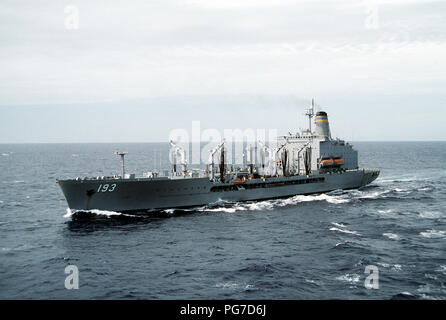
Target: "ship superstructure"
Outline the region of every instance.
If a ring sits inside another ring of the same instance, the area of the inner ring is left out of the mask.
[[[220,201],[252,201],[328,192],[340,189],[355,189],[369,184],[379,176],[380,171],[376,169],[358,169],[358,153],[351,144],[339,139],[332,139],[327,112],[321,111],[315,113],[314,100],[306,114],[309,119],[309,128],[298,133],[278,137],[276,146],[272,147],[261,141],[257,143],[260,153],[259,161],[255,160],[253,147],[248,145],[243,154],[243,164],[241,168],[227,164],[227,154],[224,140],[209,152],[209,157],[205,172],[201,173],[196,170],[188,170],[186,150],[171,141],[171,153],[172,167],[169,173],[162,176],[156,172],[149,172],[143,177],[125,173],[124,160],[125,153],[116,153],[122,157],[122,174],[111,177],[81,178],[57,181],[64,194],[70,209],[79,210],[89,210],[94,209],[124,212],[144,212],[155,209],[180,208],[206,205]],[[312,131],[313,117],[315,126]]]

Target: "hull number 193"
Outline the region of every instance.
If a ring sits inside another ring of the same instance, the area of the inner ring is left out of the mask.
[[[111,192],[115,191],[116,187],[116,184],[106,184],[102,185],[102,184],[98,187],[97,192]]]

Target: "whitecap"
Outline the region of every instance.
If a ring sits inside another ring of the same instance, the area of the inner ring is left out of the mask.
[[[388,214],[393,212],[393,210],[392,209],[389,209],[385,210],[378,210],[378,213],[381,214]]]
[[[342,224],[334,222],[331,223],[331,224],[341,228],[346,228],[346,226]]]
[[[402,268],[402,266],[398,264],[394,264],[396,265],[393,265],[392,269],[397,270],[395,271],[400,271]]]
[[[389,233],[383,233],[383,236],[393,240],[399,240],[399,236],[397,234]]]
[[[432,291],[431,286],[428,284],[424,284],[426,285],[420,285],[417,290],[418,292],[425,293],[431,293]]]
[[[339,204],[348,203],[351,201],[348,199],[343,199],[331,197],[325,200],[328,202],[334,204]]]
[[[263,202],[246,204],[246,208],[244,207],[239,207],[240,209],[245,210],[247,209],[252,211],[261,210],[270,210],[274,208],[274,205],[270,202],[265,201]]]
[[[207,209],[203,209],[203,211],[208,212],[220,212],[233,213],[237,211],[237,209],[235,208],[230,208],[220,207],[222,208]]]
[[[230,289],[237,289],[241,287],[243,285],[235,282],[224,282],[222,283],[218,283],[215,285],[217,288]]]
[[[429,218],[433,219],[440,218],[442,215],[442,213],[438,211],[424,211],[419,214],[420,217],[425,218]]]
[[[313,280],[309,279],[305,279],[306,282],[314,284],[317,283]]]
[[[387,190],[385,191],[379,191],[373,192],[369,194],[364,195],[358,198],[363,199],[377,199],[382,195],[390,191]]]
[[[326,201],[330,203],[336,204],[347,203],[351,201],[348,199],[342,198],[339,196],[332,196],[325,194],[320,194],[322,195],[310,196],[305,196],[299,195],[292,198],[291,199],[296,202],[301,202],[322,201]]]
[[[425,278],[432,280],[438,280],[438,276],[431,274],[425,273]]]
[[[345,281],[351,283],[355,283],[359,282],[360,278],[360,276],[356,274],[346,274],[341,276],[340,276],[336,278],[336,280]]]
[[[0,155],[5,156],[9,156],[11,155],[7,153],[3,153]]]
[[[438,272],[440,272],[446,274],[446,265],[440,265],[438,269],[435,270]]]
[[[432,230],[428,230],[425,232],[420,232],[420,235],[427,238],[443,238],[445,236],[446,232],[445,231],[441,231],[430,229]]]
[[[66,218],[68,218],[78,213],[91,213],[96,215],[109,217],[114,216],[127,216],[136,217],[136,216],[113,211],[101,210],[97,209],[85,210],[72,210],[68,208],[67,211],[67,213],[63,216]]]
[[[334,227],[333,227],[328,230],[332,231],[336,231],[348,234],[351,234],[360,236],[360,234],[358,232],[354,231],[347,230]]]
[[[296,205],[300,203],[306,202],[319,201],[326,201],[330,203],[338,204],[350,202],[350,200],[342,198],[338,196],[330,196],[326,194],[321,194],[319,195],[311,196],[307,196],[299,195],[292,197],[284,199],[276,200],[270,200],[258,202],[246,203],[235,203],[230,207],[218,207],[218,204],[226,204],[231,202],[220,200],[212,205],[196,209],[201,212],[222,212],[233,213],[237,211],[253,211],[272,210],[277,207],[283,207],[291,205]],[[213,206],[217,205],[217,207]]]
[[[319,286],[323,283],[320,281],[309,279],[305,279],[305,282],[313,284]]]

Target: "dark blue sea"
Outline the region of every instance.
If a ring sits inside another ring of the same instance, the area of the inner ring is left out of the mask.
[[[0,145],[0,299],[446,299],[446,142],[358,142],[353,145],[360,151],[360,167],[378,168],[382,170],[380,178],[368,187],[358,190],[251,203],[238,203],[202,208],[185,212],[170,210],[152,215],[140,216],[106,212],[71,214],[55,180],[59,178],[107,175],[120,172],[119,159],[112,153],[117,149],[128,151],[127,171],[139,173],[152,170],[160,161],[153,158],[163,152],[162,166],[168,167],[168,144],[42,144]],[[79,271],[79,289],[65,289],[65,267],[75,264]],[[366,266],[375,266],[379,272],[379,289],[366,289]]]

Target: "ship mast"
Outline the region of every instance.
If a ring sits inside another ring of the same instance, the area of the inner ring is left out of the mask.
[[[312,119],[314,116],[314,99],[313,97],[311,108],[307,109],[306,112],[306,116],[308,116],[309,120],[309,132],[311,135],[312,131]]]
[[[122,167],[122,177],[124,180],[125,176],[125,159],[124,159],[126,154],[128,153],[126,152],[122,152],[116,151],[115,154],[121,157]]]

